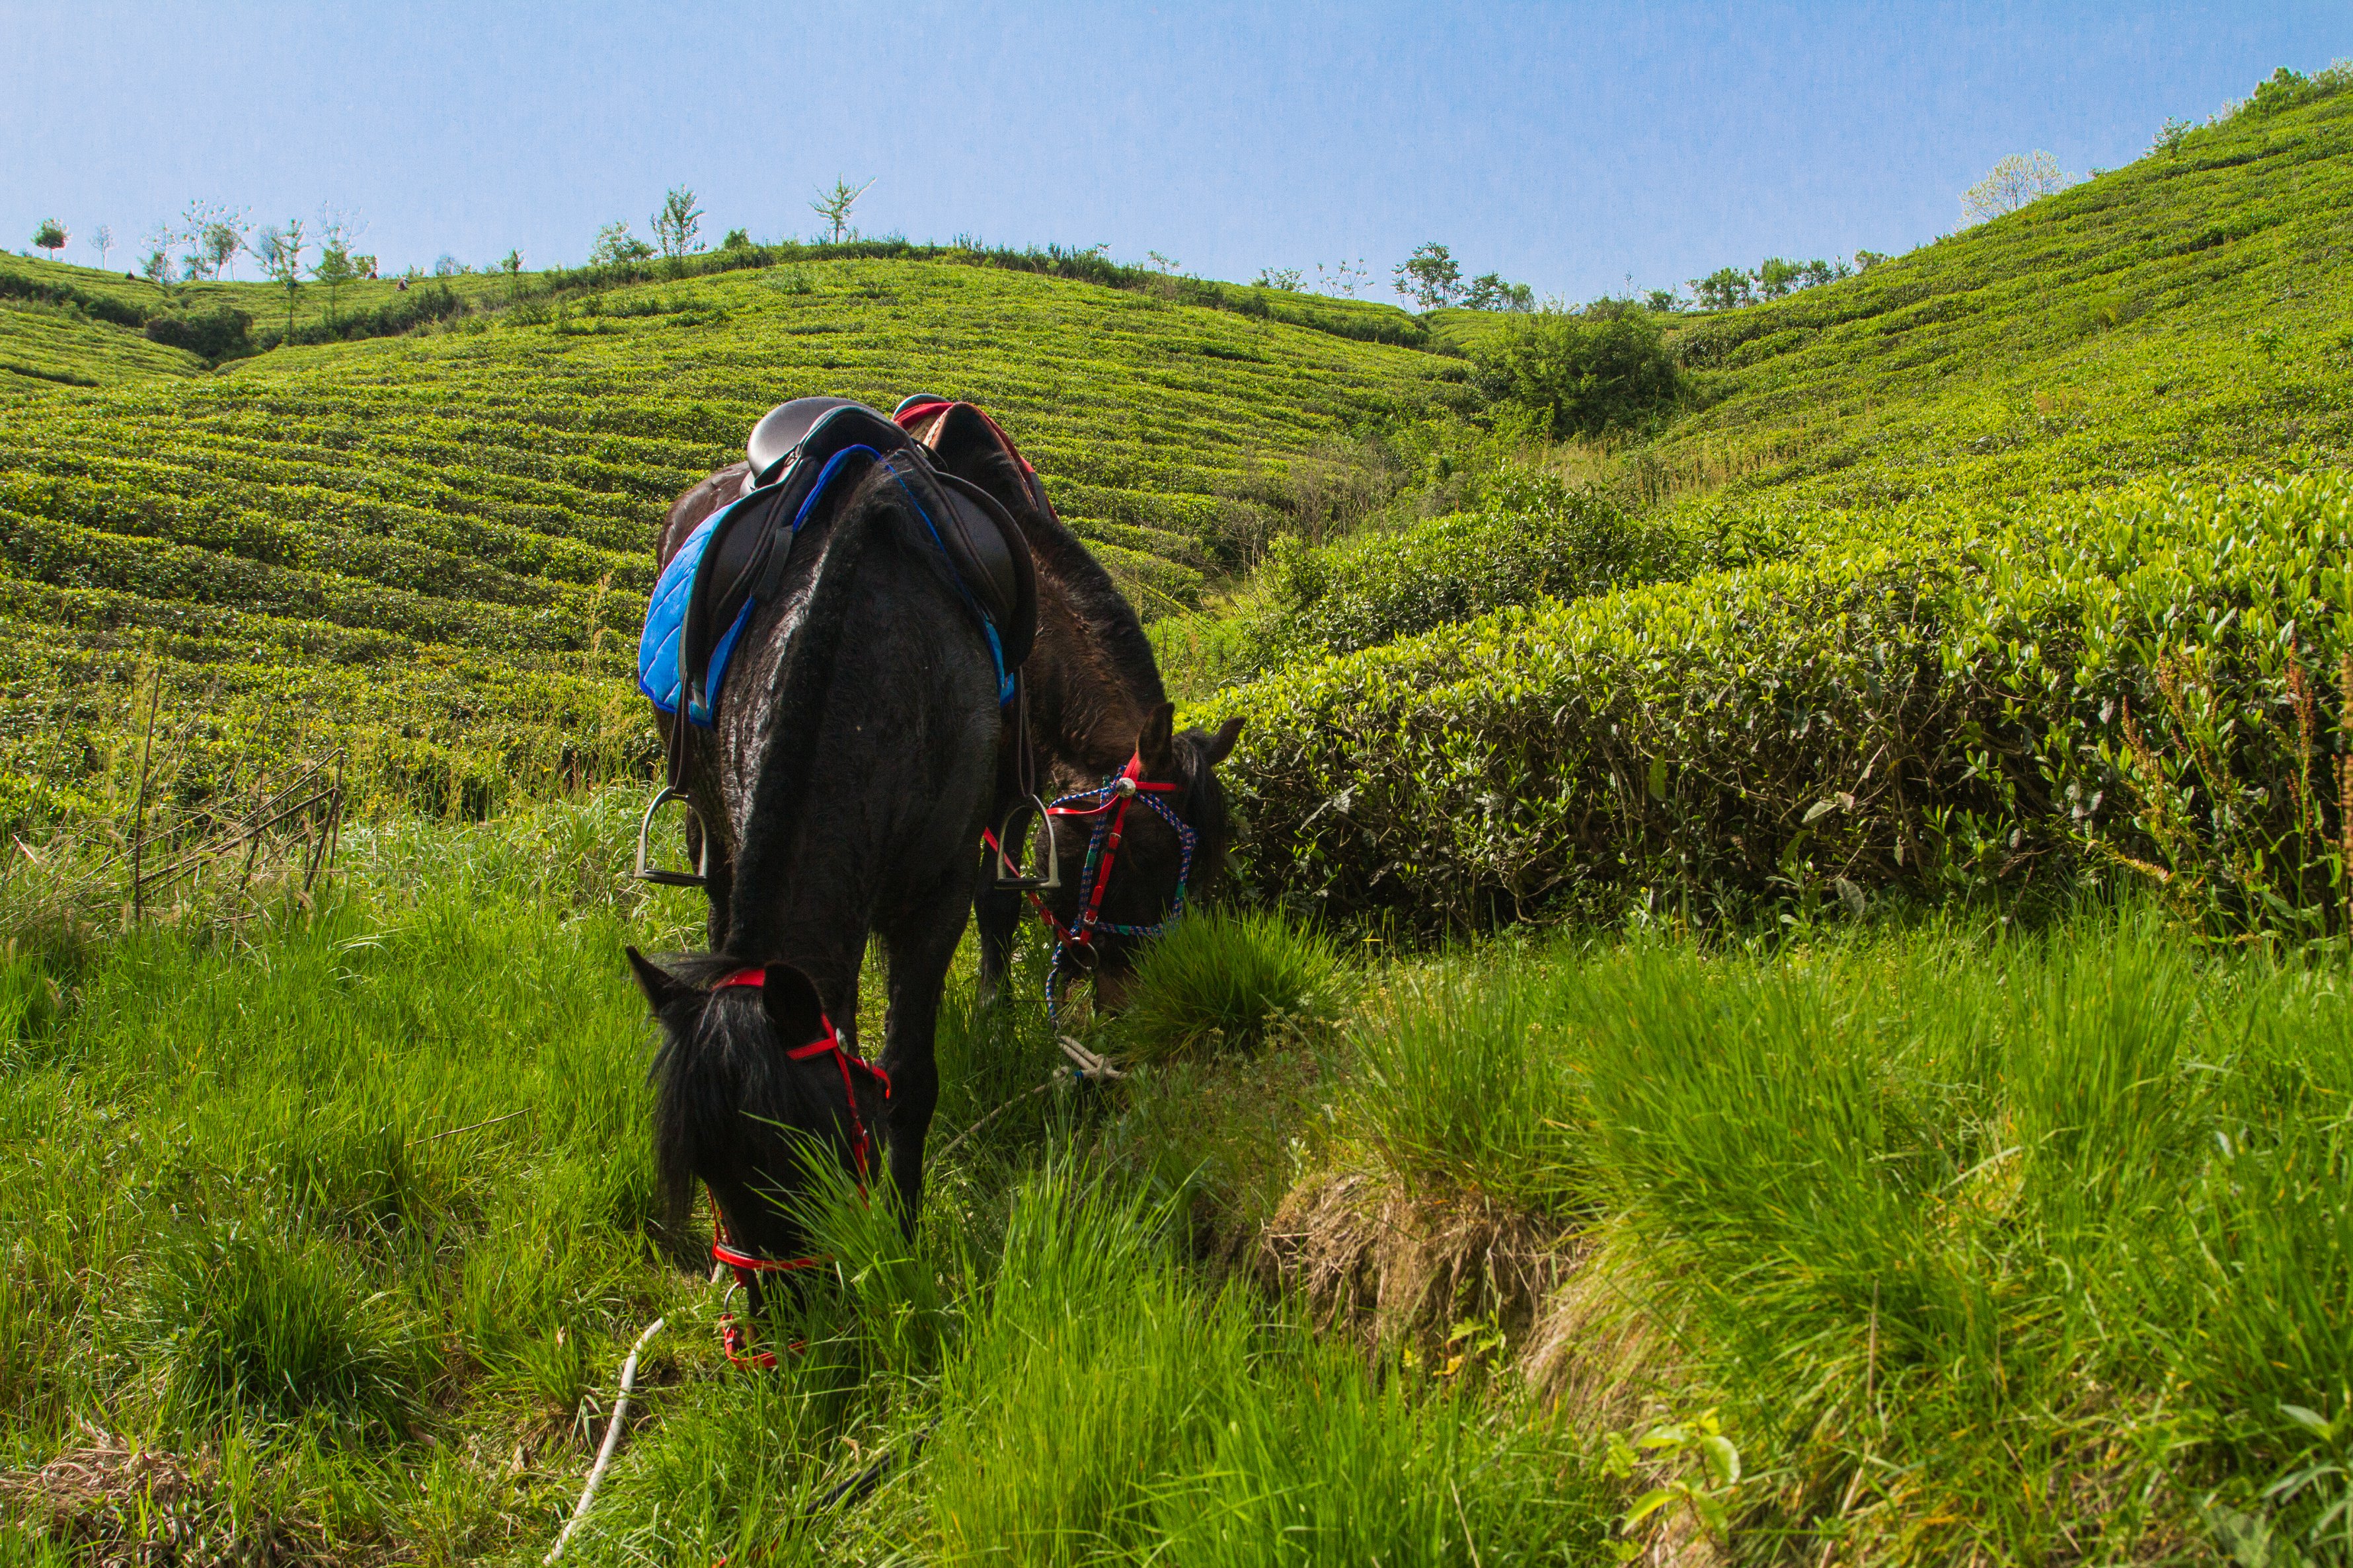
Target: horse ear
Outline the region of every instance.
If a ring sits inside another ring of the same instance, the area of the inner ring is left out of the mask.
[[[761,994],[765,1013],[788,1049],[823,1038],[828,1029],[823,1005],[812,982],[798,969],[786,963],[771,963],[766,967]]]
[[[1166,776],[1175,771],[1173,739],[1174,704],[1163,701],[1151,710],[1139,732],[1136,752],[1146,776]]]
[[[692,993],[692,988],[648,959],[632,945],[624,948],[634,975],[651,1010],[659,1016],[668,1005]]]
[[[1244,718],[1238,716],[1229,719],[1212,735],[1206,749],[1207,759],[1211,765],[1223,762],[1232,752],[1244,725]]]

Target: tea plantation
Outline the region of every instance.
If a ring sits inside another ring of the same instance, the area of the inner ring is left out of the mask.
[[[2226,924],[2345,929],[2337,769],[2353,732],[2344,464],[2353,416],[2353,94],[2200,129],[2171,149],[1841,283],[1679,326],[1692,407],[1649,439],[1552,451],[1534,465],[1592,483],[1627,512],[1613,534],[1579,506],[1490,493],[1488,521],[1557,549],[1460,551],[1450,519],[1281,560],[1279,633],[1348,655],[1234,688],[1211,707],[1250,716],[1242,764],[1257,792],[1262,884],[1305,907],[1470,929],[1555,907],[1669,909],[1703,923],[1824,899],[2053,893],[2129,872]],[[1419,606],[1465,601],[1499,614],[1435,628]],[[1592,593],[1578,561],[1622,563],[1609,592]]]
[[[1427,354],[1157,297],[973,266],[878,260],[817,262],[536,297],[516,283],[517,304],[397,339],[280,350],[202,375],[190,359],[104,320],[118,296],[153,289],[59,268],[55,290],[83,304],[19,300],[0,312],[22,371],[0,447],[0,537],[11,582],[6,760],[26,809],[105,770],[90,737],[111,722],[142,661],[160,673],[174,704],[209,716],[208,753],[223,758],[340,737],[390,798],[470,807],[640,766],[651,734],[626,679],[651,570],[650,533],[670,497],[733,455],[758,414],[788,396],[840,392],[889,407],[908,391],[945,387],[985,402],[1014,429],[1072,521],[1146,610],[1194,602],[1202,587],[1203,539],[1257,475],[1319,446],[1419,412],[1450,365]],[[274,298],[259,286],[215,285],[195,292],[262,312]]]

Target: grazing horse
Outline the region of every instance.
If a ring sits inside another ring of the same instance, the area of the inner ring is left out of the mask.
[[[1031,794],[1061,802],[1046,816],[1061,886],[1041,892],[1040,903],[1058,939],[1055,969],[1092,974],[1098,1006],[1120,1006],[1131,979],[1137,938],[1165,924],[1174,906],[1206,890],[1221,870],[1231,835],[1224,793],[1214,769],[1232,750],[1243,721],[1233,718],[1213,733],[1196,728],[1176,731],[1151,645],[1133,608],[1095,558],[1056,516],[1033,472],[991,420],[969,404],[910,398],[899,419],[930,450],[937,467],[984,489],[1009,511],[1029,546],[1037,573],[1038,625],[1024,679],[1029,749],[1040,773],[1033,791],[1021,777],[1018,739],[1008,732],[992,819],[1000,825]],[[977,900],[983,994],[992,994],[1004,973],[1020,910],[1019,893],[997,886],[997,856],[986,854]],[[1022,834],[1008,830],[1008,852],[1018,858]]]
[[[863,468],[826,489],[785,563],[780,585],[743,624],[711,730],[667,714],[700,838],[708,837],[711,955],[660,966],[630,951],[631,965],[664,1034],[656,1062],[655,1145],[669,1235],[682,1237],[696,1180],[707,1184],[718,1213],[719,1258],[733,1267],[759,1311],[763,1274],[808,1264],[807,1241],[790,1210],[808,1139],[829,1148],[861,1182],[882,1157],[910,1228],[922,1198],[923,1142],[937,1097],[933,1036],[944,980],[972,904],[971,854],[995,797],[1002,742],[999,677],[982,623],[942,564],[926,515],[890,466],[862,458]],[[856,1054],[859,974],[871,933],[887,955],[889,1007],[879,1068]],[[702,519],[748,488],[748,465],[737,464],[693,488],[673,506],[660,545],[665,563]]]

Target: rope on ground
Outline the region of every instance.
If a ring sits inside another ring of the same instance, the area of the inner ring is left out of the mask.
[[[1124,1078],[1124,1073],[1109,1059],[1091,1051],[1069,1036],[1060,1036],[1057,1043],[1072,1066],[1058,1069],[1055,1075],[1005,1101],[966,1127],[936,1153],[927,1156],[930,1161],[944,1162],[960,1144],[1008,1110],[1054,1087],[1068,1076],[1093,1081],[1107,1081]]]
[[[633,1388],[639,1353],[649,1340],[665,1326],[666,1318],[657,1318],[638,1338],[622,1367],[617,1393],[607,1430],[577,1505],[542,1564],[543,1568],[559,1561],[571,1536],[586,1515],[616,1449],[622,1428],[628,1396]]]

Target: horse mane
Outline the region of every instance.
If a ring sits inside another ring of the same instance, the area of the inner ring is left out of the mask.
[[[685,1004],[663,1010],[660,1041],[648,1072],[655,1089],[652,1126],[662,1232],[673,1249],[682,1249],[697,1181],[718,1170],[758,1171],[772,1150],[776,1128],[818,1124],[832,1118],[832,1109],[811,1093],[776,1043],[759,993],[746,988],[711,993],[690,1016]],[[665,956],[659,966],[682,985],[701,993],[744,964],[724,953]],[[767,1172],[780,1184],[786,1173]]]
[[[1132,605],[1100,563],[1061,520],[1034,500],[1029,484],[985,418],[970,405],[959,404],[941,416],[930,442],[941,466],[984,489],[1004,504],[1018,524],[1039,566],[1060,586],[1074,615],[1092,631],[1137,708],[1146,710],[1166,700],[1154,649]]]

